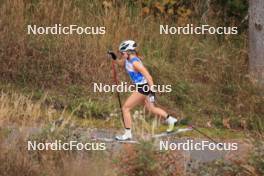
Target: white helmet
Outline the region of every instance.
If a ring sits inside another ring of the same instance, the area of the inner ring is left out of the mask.
[[[136,42],[132,40],[127,40],[125,41],[124,41],[120,44],[119,49],[120,52],[124,52],[130,50],[135,50],[137,46]]]

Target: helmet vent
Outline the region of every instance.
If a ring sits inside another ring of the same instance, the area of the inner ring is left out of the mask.
[[[125,50],[128,46],[130,44],[127,44],[122,47],[121,46],[121,50]]]

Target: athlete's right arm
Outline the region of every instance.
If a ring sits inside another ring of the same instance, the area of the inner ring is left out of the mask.
[[[107,52],[108,54],[111,58],[112,59],[119,65],[122,66],[124,66],[125,62],[125,59],[117,59],[117,58],[116,54],[112,51],[109,51]]]

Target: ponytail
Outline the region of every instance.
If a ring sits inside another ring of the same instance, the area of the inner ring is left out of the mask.
[[[142,60],[143,58],[143,56],[140,56],[139,52],[135,50],[130,50],[129,49],[128,54],[134,54],[139,58]]]

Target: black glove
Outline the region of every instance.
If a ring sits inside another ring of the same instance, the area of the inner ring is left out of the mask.
[[[108,51],[107,54],[109,54],[113,60],[116,60],[117,58],[116,54],[112,51]]]

